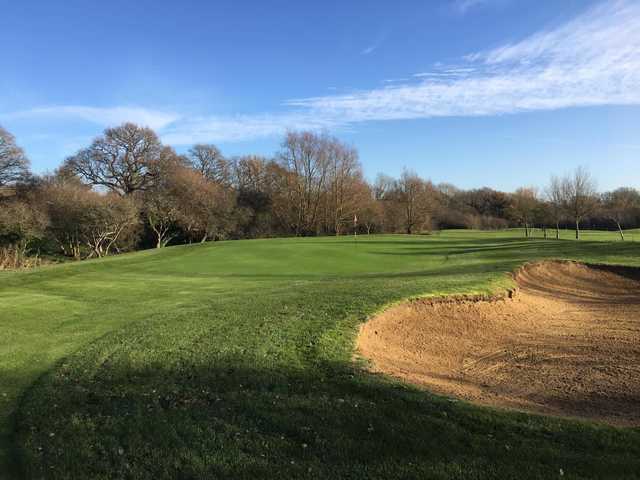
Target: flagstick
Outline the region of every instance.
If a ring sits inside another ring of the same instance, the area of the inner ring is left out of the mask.
[[[357,248],[357,215],[354,214],[354,239],[355,245]]]

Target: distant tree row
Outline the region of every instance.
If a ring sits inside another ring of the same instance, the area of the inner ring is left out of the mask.
[[[380,174],[372,184],[365,180],[356,149],[333,137],[309,132],[288,132],[274,158],[247,156],[226,159],[215,145],[195,145],[184,155],[177,154],[173,148],[162,144],[153,130],[128,123],[108,129],[88,146],[67,159],[53,174],[31,175],[28,160],[12,135],[0,127],[0,268],[14,268],[36,262],[39,254],[60,255],[78,259],[96,257],[145,248],[220,239],[280,236],[337,235],[352,233],[419,233],[442,228],[498,229],[521,225],[527,237],[537,225],[546,237],[559,236],[560,227],[572,226],[578,239],[581,226],[595,223],[604,228],[617,228],[623,241],[625,228],[640,226],[640,192],[630,187],[599,194],[589,173],[583,167],[562,178],[553,177],[543,192],[529,186],[508,194],[488,188],[461,190],[450,184],[435,185],[410,171],[404,171],[399,179]]]

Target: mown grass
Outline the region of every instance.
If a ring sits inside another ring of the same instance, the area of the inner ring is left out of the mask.
[[[618,231],[590,230],[585,230],[580,232],[580,236],[581,240],[590,241],[619,241],[622,240]],[[624,233],[625,241],[640,241],[640,229],[629,229],[622,232]],[[575,240],[575,230],[562,228],[564,229],[560,229],[560,239]],[[534,238],[543,238],[543,230],[539,228],[535,228],[532,230]],[[555,229],[551,228],[547,230],[548,238],[554,238],[555,240],[556,233]],[[512,232],[521,232],[521,229],[513,229]]]
[[[571,258],[589,261],[640,265],[640,243],[607,241],[617,238],[597,233],[583,241],[524,240],[518,231],[497,233],[451,231],[431,236],[392,236],[352,237],[237,241],[165,249],[0,276],[0,419],[6,478],[96,478],[560,478],[589,478],[637,478],[640,473],[640,431],[475,407],[462,402],[454,402],[362,370],[353,359],[353,342],[358,324],[385,305],[410,296],[458,293],[489,293],[508,286],[507,273],[526,261],[542,258]]]

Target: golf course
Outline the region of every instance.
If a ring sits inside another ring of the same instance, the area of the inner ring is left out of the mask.
[[[582,241],[571,240],[571,232],[563,232],[563,239],[524,238],[521,230],[490,232],[450,230],[430,235],[379,235],[225,241],[150,250],[101,259],[66,263],[17,272],[0,272],[0,421],[1,477],[66,479],[243,478],[426,478],[443,479],[466,478],[638,478],[640,474],[640,429],[615,427],[601,422],[542,415],[472,404],[372,370],[355,348],[358,328],[371,317],[408,298],[454,295],[501,295],[514,286],[511,273],[529,261],[570,259],[588,263],[640,266],[640,242],[619,240],[616,232],[584,232]],[[629,240],[640,233],[628,231]]]

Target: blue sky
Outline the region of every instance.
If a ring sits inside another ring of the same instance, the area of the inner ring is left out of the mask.
[[[67,0],[63,2],[0,0],[0,44],[4,46],[0,69],[0,124],[14,133],[38,172],[51,170],[107,127],[129,120],[153,127],[164,141],[182,152],[195,142],[214,142],[229,156],[246,153],[273,154],[287,128],[325,130],[358,147],[367,178],[382,172],[397,176],[405,166],[436,182],[447,181],[466,188],[487,185],[510,191],[522,185],[545,185],[551,174],[562,174],[582,164],[589,167],[603,190],[622,185],[640,186],[640,0],[543,0],[319,1],[108,1]]]

